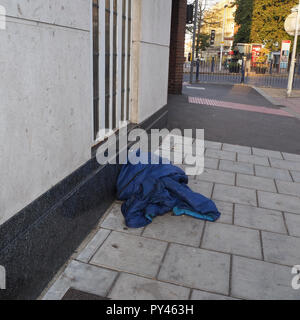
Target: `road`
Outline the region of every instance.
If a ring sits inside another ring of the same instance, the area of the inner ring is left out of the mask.
[[[300,120],[289,114],[287,116],[277,115],[278,107],[273,105],[252,88],[247,86],[237,85],[215,84],[202,84],[194,85],[185,84],[182,96],[169,96],[169,124],[170,128],[190,129],[205,129],[205,139],[213,141],[220,141],[227,143],[254,147],[285,152],[300,154],[300,145],[299,141],[300,133]],[[202,104],[192,104],[188,102],[188,97],[194,97],[218,100],[222,102],[231,103],[235,104],[235,109],[213,106]],[[253,110],[249,111],[243,110],[242,106],[239,109],[239,105],[250,105]],[[262,107],[261,112],[257,112],[258,107]]]

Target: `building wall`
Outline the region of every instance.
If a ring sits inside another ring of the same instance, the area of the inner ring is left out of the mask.
[[[183,73],[184,57],[184,50],[185,40],[187,4],[187,0],[173,0],[172,7],[171,33],[170,46],[170,57],[169,80],[169,84],[168,89],[170,94],[181,94],[182,92]]]
[[[1,0],[1,5],[6,8],[7,16],[6,30],[0,30],[0,135],[0,225],[90,159],[92,139],[92,93],[90,25],[90,2],[85,0],[30,0],[26,1],[8,0]]]
[[[143,121],[167,104],[168,86],[169,55],[170,37],[171,13],[172,0],[151,0],[133,0],[133,43],[132,56],[133,62],[132,85],[132,121],[138,123]]]
[[[7,30],[0,30],[1,39],[0,54],[0,156],[0,226],[2,224],[91,159],[91,149],[93,144],[92,39],[90,31],[92,20],[92,1],[84,0],[1,0],[1,5],[6,8],[7,18]],[[131,88],[132,92],[132,105],[131,120],[136,123],[141,123],[167,104],[172,0],[133,0],[133,39]]]

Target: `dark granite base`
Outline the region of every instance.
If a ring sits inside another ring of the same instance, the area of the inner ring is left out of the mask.
[[[107,298],[96,295],[84,292],[74,289],[70,288],[72,289],[69,289],[62,299],[62,300],[77,301],[75,300],[84,301],[93,301],[110,300]]]
[[[120,166],[116,165],[99,166],[94,156],[90,161],[25,208],[4,224],[0,226],[0,264],[6,268],[7,280],[7,290],[0,290],[0,299],[36,299],[58,271],[97,224],[104,213],[115,199],[115,188]],[[167,128],[168,112],[168,107],[166,106],[138,126],[147,130],[153,128],[158,129]],[[130,129],[137,126],[132,125]]]

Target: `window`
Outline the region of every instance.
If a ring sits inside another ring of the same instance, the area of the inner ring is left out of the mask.
[[[130,117],[130,88],[131,44],[131,0],[93,0],[93,44],[94,96],[94,138],[96,141],[101,140],[115,130],[119,128],[120,123],[126,123]]]

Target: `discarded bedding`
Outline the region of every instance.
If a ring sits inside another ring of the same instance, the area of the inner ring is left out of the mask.
[[[130,228],[140,228],[150,224],[155,217],[159,216],[171,211],[177,216],[184,215],[189,215],[196,218],[213,222],[219,218],[220,214],[214,202],[200,194],[195,193],[187,186],[188,178],[183,170],[170,164],[162,164],[160,160],[160,164],[130,164],[123,165],[117,181],[117,196],[119,200],[124,201],[122,205],[122,212],[125,218],[126,225]],[[151,154],[147,154],[150,160]]]

